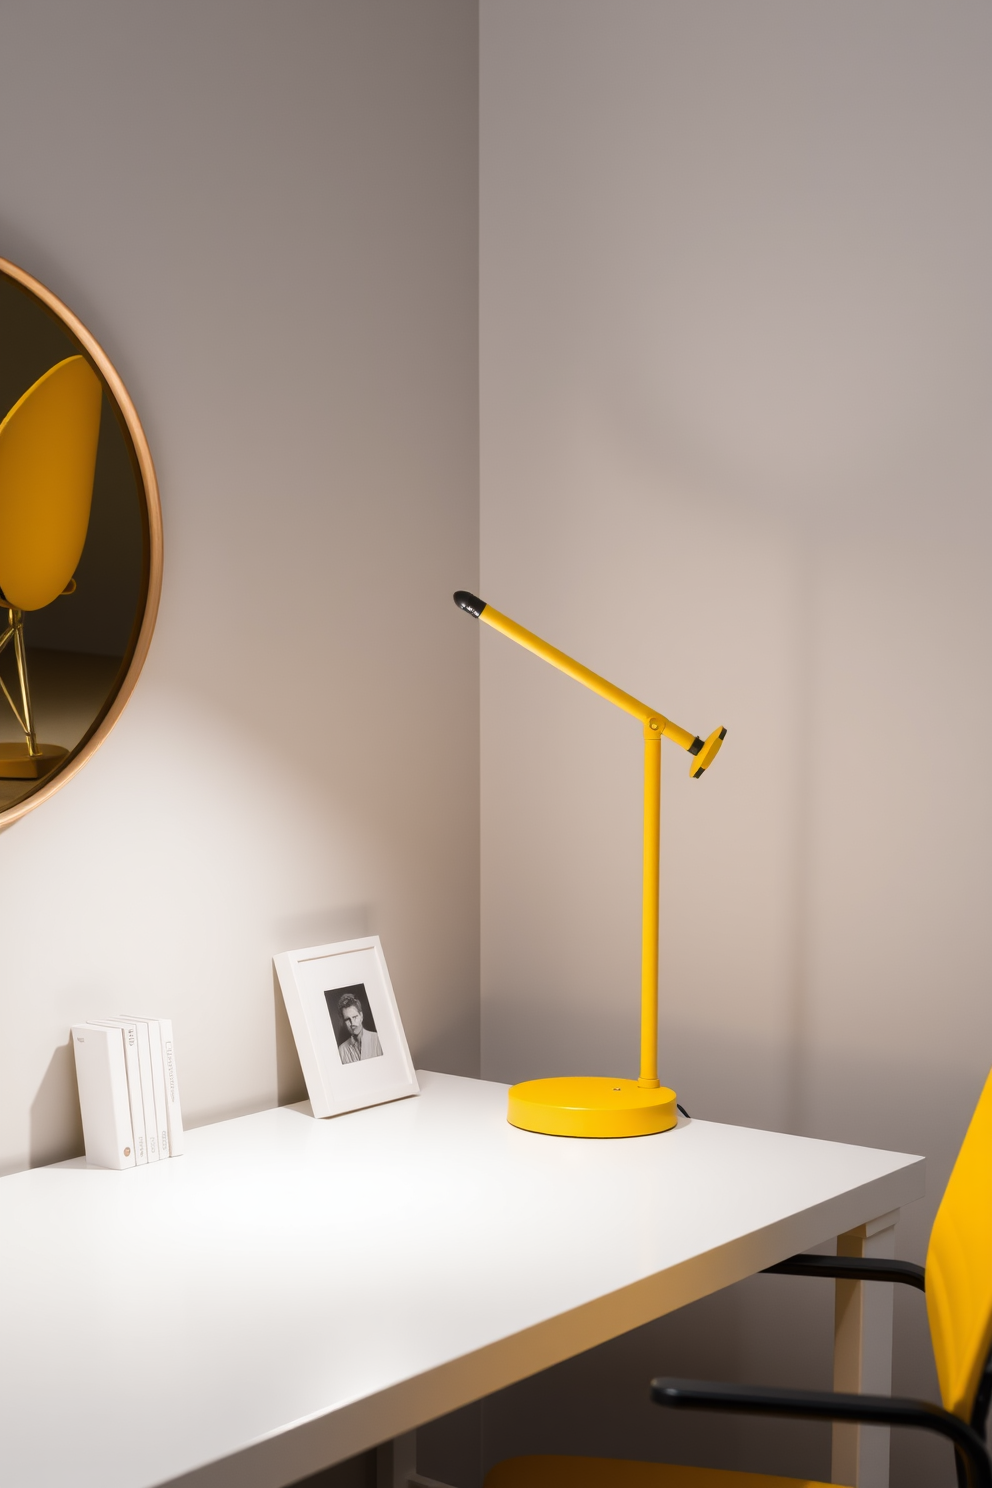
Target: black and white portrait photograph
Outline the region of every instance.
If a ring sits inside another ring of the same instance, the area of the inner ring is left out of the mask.
[[[383,1050],[370,1008],[364,983],[342,989],[325,990],[324,995],[335,1034],[341,1064],[353,1064],[382,1056]]]

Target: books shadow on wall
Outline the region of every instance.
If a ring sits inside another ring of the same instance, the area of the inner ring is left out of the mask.
[[[82,1155],[84,1151],[83,1136],[71,1040],[67,1039],[66,1044],[56,1047],[29,1109],[29,1134],[28,1145],[29,1167],[34,1168]]]

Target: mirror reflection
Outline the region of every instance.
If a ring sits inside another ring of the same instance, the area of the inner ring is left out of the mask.
[[[147,497],[126,420],[102,373],[72,332],[41,300],[10,276],[0,273],[0,814],[41,789],[82,751],[108,713],[128,672],[148,596],[149,541]]]

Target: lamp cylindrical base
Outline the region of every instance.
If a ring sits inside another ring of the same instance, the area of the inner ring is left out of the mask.
[[[619,1138],[660,1133],[677,1125],[676,1093],[665,1086],[647,1090],[631,1079],[603,1077],[555,1077],[522,1082],[510,1088],[508,1100],[508,1122],[517,1127],[542,1134],[587,1138]]]

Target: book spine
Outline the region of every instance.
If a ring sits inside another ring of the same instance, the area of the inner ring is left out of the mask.
[[[134,1153],[136,1165],[148,1163],[147,1144],[141,1091],[137,1044],[137,1031],[134,1023],[128,1023],[121,1026],[124,1048],[132,1133],[134,1140]]]
[[[182,1119],[172,1022],[167,1017],[158,1020],[162,1044],[170,1155],[174,1157],[182,1154],[184,1150],[184,1131]]]
[[[151,1070],[153,1101],[155,1112],[155,1134],[160,1159],[170,1157],[164,1064],[161,1035],[158,1020],[150,1018],[140,1018],[122,1015],[125,1021],[133,1021],[147,1029]]]
[[[71,1029],[87,1164],[119,1170],[135,1166],[134,1142],[131,1124],[123,1034],[120,1029],[78,1024]]]
[[[160,1157],[155,1111],[150,1042],[147,1025],[140,1020],[133,1023],[136,1031],[141,1094],[145,1128],[147,1153],[149,1162],[159,1161]]]
[[[165,1158],[171,1155],[168,1136],[168,1123],[161,1035],[157,1020],[146,1019],[150,1043],[150,1053],[152,1069],[154,1102],[156,1115],[156,1133],[161,1157]]]

